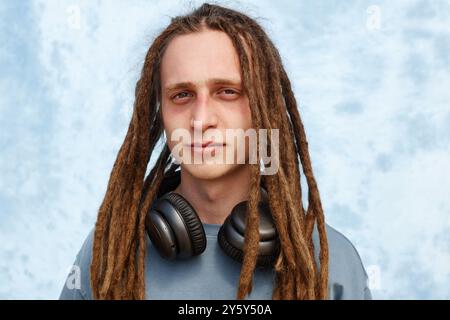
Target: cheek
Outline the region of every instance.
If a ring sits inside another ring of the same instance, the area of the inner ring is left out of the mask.
[[[187,107],[185,108],[168,103],[163,103],[161,107],[161,112],[164,124],[164,125],[171,126],[173,127],[178,126],[178,127],[184,124],[189,116]]]
[[[161,110],[161,115],[163,122],[164,125],[167,125],[167,119],[169,119],[171,118],[170,114],[170,110],[168,110],[168,108],[164,102],[161,105],[161,107],[160,112]]]
[[[252,119],[251,112],[248,100],[248,97],[244,100],[240,101],[232,106],[231,108],[223,109],[220,115],[221,118],[224,119],[229,128],[237,129],[237,128],[246,130],[252,127]]]
[[[180,142],[179,140],[172,141],[172,136],[177,139],[181,139],[179,134],[185,135],[185,131],[176,131],[182,129],[187,130],[188,128],[186,122],[185,115],[175,111],[176,109],[169,107],[162,107],[161,112],[162,120],[166,138],[166,140],[170,150],[172,150],[174,146]]]
[[[252,121],[251,110],[248,102],[248,100],[244,106],[243,106],[241,110],[243,110],[241,113],[242,123],[243,121],[243,127],[247,128],[245,129],[252,128]]]
[[[174,109],[169,106],[168,106],[163,103],[161,109],[161,113],[162,117],[163,125],[166,130],[166,133],[173,131],[173,128],[177,127],[180,117],[174,111]]]
[[[163,107],[161,107],[161,117],[164,130],[168,145],[171,147],[170,135],[173,130],[173,118],[170,113],[170,112],[167,111],[167,108]]]

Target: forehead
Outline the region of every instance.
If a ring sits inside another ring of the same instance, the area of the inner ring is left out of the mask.
[[[177,36],[170,41],[163,55],[161,65],[161,81],[163,86],[177,82],[201,82],[211,78],[237,79],[241,80],[239,58],[230,38],[224,32],[208,30]]]

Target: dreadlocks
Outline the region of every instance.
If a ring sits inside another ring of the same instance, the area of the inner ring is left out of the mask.
[[[257,204],[260,199],[260,183],[262,178],[269,195],[269,204],[280,240],[280,251],[274,266],[276,277],[272,299],[328,299],[328,248],[324,215],[317,185],[314,177],[304,128],[293,92],[278,51],[260,25],[254,20],[239,12],[219,6],[205,3],[189,14],[172,18],[170,24],[153,42],[146,55],[142,71],[136,86],[133,112],[126,136],[113,167],[105,196],[99,210],[95,227],[92,262],[90,267],[92,288],[94,299],[145,299],[145,258],[146,252],[145,217],[167,172],[173,172],[177,165],[172,163],[172,156],[166,143],[149,175],[144,176],[153,151],[163,132],[163,126],[160,111],[160,64],[165,49],[175,36],[209,29],[224,32],[230,37],[239,57],[244,88],[248,96],[254,129],[279,129],[280,136],[279,169],[276,174],[260,176],[259,165],[252,165],[251,189],[247,210],[247,227],[245,233],[244,254],[237,291],[236,299],[244,299],[252,290],[252,284],[259,242],[259,218]],[[303,209],[299,167],[301,163],[308,187],[308,209]],[[320,251],[319,259],[320,271],[314,258],[313,231],[316,222],[319,235]]]

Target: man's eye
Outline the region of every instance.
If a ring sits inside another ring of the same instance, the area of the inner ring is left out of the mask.
[[[174,98],[171,99],[177,99],[186,97],[186,95],[190,94],[187,92],[181,92],[179,93],[172,97]]]
[[[228,94],[227,95],[233,94],[237,94],[237,92],[233,90],[229,89],[225,89],[221,91]]]
[[[238,91],[231,89],[224,89],[220,91],[219,92],[219,93],[223,99],[233,101],[239,98],[239,96],[240,96]]]

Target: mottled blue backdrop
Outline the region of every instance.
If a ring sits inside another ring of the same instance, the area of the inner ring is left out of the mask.
[[[356,246],[370,276],[370,286],[375,299],[450,299],[450,1],[269,1],[219,1],[258,18],[279,49],[292,81],[308,136],[313,165],[328,223],[344,233]],[[186,12],[202,2],[196,1],[26,1],[2,0],[0,7],[0,298],[13,299],[57,298],[76,254],[93,224],[105,191],[112,165],[125,135],[132,110],[134,88],[148,47],[156,34],[169,23],[170,17]]]

